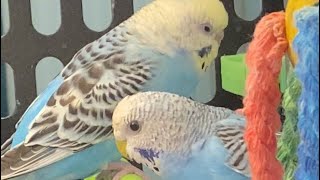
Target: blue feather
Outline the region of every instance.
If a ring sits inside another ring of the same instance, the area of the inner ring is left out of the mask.
[[[102,167],[113,161],[119,161],[121,157],[116,148],[114,140],[107,140],[74,154],[57,162],[35,171],[13,179],[28,179],[32,180],[37,179],[44,179],[48,180],[61,179],[83,179],[98,172]],[[155,73],[157,77],[146,83],[142,90],[143,91],[151,91],[153,90],[170,92],[189,97],[195,89],[198,83],[200,72],[195,72],[195,63],[191,57],[186,55],[183,51],[170,58],[167,56],[158,56],[159,63]],[[14,135],[12,146],[13,147],[23,142],[27,135],[30,123],[31,123],[48,101],[53,93],[58,89],[63,82],[63,78],[59,75],[47,87],[27,110],[23,116],[19,125]],[[155,174],[147,173],[153,177],[156,177]],[[151,51],[146,51],[147,53]],[[154,60],[155,53],[153,57]]]
[[[180,96],[190,97],[195,91],[198,84],[205,72],[195,71],[195,61],[189,55],[180,49],[174,56],[169,58],[167,57],[159,57],[158,61],[162,63],[160,63],[158,65],[157,69],[154,70],[155,77],[153,80],[146,83],[142,91],[154,91],[167,92],[182,95]]]
[[[107,166],[108,162],[117,161],[122,157],[118,152],[116,148],[114,140],[110,140],[108,141],[102,142],[77,153],[62,160],[45,167],[32,172],[12,179],[13,180],[37,180],[41,179],[50,180],[72,180],[83,179],[96,173],[104,166]]]
[[[213,136],[202,140],[198,140],[197,143],[193,144],[192,147],[184,147],[187,148],[191,148],[191,152],[187,157],[183,154],[179,152],[165,152],[161,150],[156,151],[148,149],[141,149],[137,148],[136,151],[140,153],[143,158],[151,160],[156,157],[159,161],[161,178],[165,180],[192,180],[199,179],[203,180],[207,179],[218,180],[249,180],[250,178],[236,171],[227,165],[228,159],[230,154],[225,147],[221,139],[215,136]],[[227,119],[223,120],[218,123],[221,125],[225,125],[226,127],[230,125],[234,126],[245,126],[245,118],[237,115],[232,115]],[[155,176],[154,177],[159,178]]]
[[[175,163],[175,158],[180,156],[176,154],[174,156],[173,154],[167,155],[161,165],[163,176],[162,178],[166,180],[190,180],[201,179],[224,180],[246,180],[251,179],[241,174],[226,166],[225,162],[227,161],[228,153],[224,147],[220,139],[216,137],[211,137],[213,138],[207,140],[199,149],[193,153],[191,158],[186,161],[180,161],[178,158]]]
[[[53,81],[49,83],[48,87],[41,93],[29,107],[21,118],[21,120],[13,137],[12,145],[11,148],[12,148],[24,141],[28,133],[29,127],[30,124],[42,109],[45,106],[52,95],[60,86],[63,82],[63,78],[59,74]]]
[[[94,174],[103,166],[109,162],[118,160],[122,157],[118,152],[115,145],[114,140],[105,141],[88,148],[84,151],[78,152],[73,155],[62,160],[40,169],[25,175],[13,179],[29,180],[40,179],[52,180],[59,179],[82,179]],[[17,128],[13,138],[12,148],[17,145],[24,141],[26,137],[28,132],[28,128],[30,124],[46,104],[50,98],[53,93],[58,89],[63,82],[63,78],[59,74],[38,97],[34,102],[27,110],[22,117],[21,122]]]
[[[298,148],[298,167],[295,174],[295,178],[298,180],[302,179],[307,180],[319,179],[319,6],[306,7],[296,13],[296,24],[299,32],[293,42],[293,46],[298,56],[298,62],[296,69],[297,76],[301,82],[302,86],[301,95],[298,104],[299,109],[298,116],[299,120],[298,123],[298,127],[300,134],[300,144]]]

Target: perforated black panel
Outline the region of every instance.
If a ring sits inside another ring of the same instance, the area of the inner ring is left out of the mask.
[[[32,24],[30,2],[27,0],[9,0],[10,24],[10,30],[5,36],[1,38],[1,60],[11,65],[14,70],[16,93],[16,98],[19,102],[14,115],[6,119],[1,119],[1,144],[13,133],[15,124],[24,112],[30,103],[35,99],[36,95],[35,70],[36,64],[44,57],[51,56],[56,57],[61,60],[64,65],[68,63],[74,54],[81,48],[88,43],[98,38],[120,23],[125,20],[133,14],[133,4],[131,0],[114,0],[113,20],[109,28],[102,32],[98,33],[89,29],[83,22],[82,11],[82,5],[81,0],[61,0],[61,16],[62,20],[60,29],[53,36],[46,36],[39,33],[35,30]]]
[[[220,57],[224,55],[232,55],[236,54],[240,46],[246,43],[251,41],[251,39],[255,26],[255,24],[259,21],[261,17],[268,13],[273,12],[284,10],[284,6],[282,1],[278,0],[262,0],[263,9],[259,17],[252,21],[246,21],[238,17],[235,11],[233,0],[222,0],[229,14],[229,24],[225,31],[225,37],[222,42],[220,47],[219,54],[215,62],[216,62],[217,91],[216,95],[213,100],[206,104],[210,105],[226,107],[234,110],[242,107],[242,97],[228,92],[222,89],[221,76],[221,71],[220,73],[221,66]]]
[[[1,56],[2,62],[9,63],[14,70],[16,93],[16,98],[19,102],[14,115],[6,119],[1,119],[1,144],[14,132],[14,126],[26,109],[36,96],[35,69],[37,63],[44,57],[51,56],[56,57],[61,60],[65,66],[75,53],[86,44],[96,39],[133,14],[133,2],[130,0],[114,0],[113,20],[109,28],[102,32],[98,33],[91,30],[86,27],[83,21],[81,0],[61,0],[61,15],[62,21],[60,29],[54,34],[50,36],[45,36],[37,32],[32,25],[30,3],[28,0],[9,0],[10,28],[9,32],[1,39]],[[241,45],[251,40],[251,35],[258,19],[249,22],[243,20],[235,14],[233,0],[224,0],[223,2],[230,15],[230,24],[226,30],[225,38],[222,43],[219,55],[216,61],[217,93],[216,97],[208,104],[212,105],[228,107],[232,109],[238,108],[242,106],[241,97],[232,94],[222,90],[221,84],[220,63],[220,56],[235,54]],[[276,0],[263,0],[263,11],[262,15],[269,12],[278,11],[283,9],[282,1]]]

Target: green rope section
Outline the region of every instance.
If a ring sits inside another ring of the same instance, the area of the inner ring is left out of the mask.
[[[288,76],[288,88],[284,91],[283,106],[285,113],[286,119],[283,125],[281,136],[278,142],[278,160],[281,161],[285,171],[284,180],[290,180],[294,179],[294,173],[296,169],[297,165],[298,159],[296,152],[299,142],[299,135],[297,127],[298,119],[298,113],[297,102],[300,95],[301,90],[301,86],[299,81],[295,76],[294,72],[291,71]]]
[[[112,176],[113,178],[114,173],[110,172],[100,172],[84,179],[85,180],[112,180]],[[121,180],[142,180],[142,178],[135,174],[128,174],[122,177],[121,176]],[[121,161],[125,162],[129,162],[123,158],[122,157]]]

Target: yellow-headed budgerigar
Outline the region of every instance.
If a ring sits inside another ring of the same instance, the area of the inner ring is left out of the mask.
[[[246,146],[243,137],[245,122],[244,116],[226,108],[216,107],[205,105],[179,95],[162,92],[145,92],[129,96],[120,101],[114,111],[113,120],[114,135],[117,141],[127,142],[126,151],[129,158],[150,168],[164,180],[207,180],[211,179],[218,180],[245,180],[250,179],[250,168]]]
[[[11,143],[11,149],[1,155],[1,179],[14,178],[19,179],[72,180],[84,178],[97,172],[106,166],[109,162],[119,160],[121,156],[117,150],[112,133],[111,118],[115,107],[120,100],[126,96],[142,91],[162,91],[175,93],[183,96],[190,97],[202,76],[217,55],[220,43],[228,22],[228,15],[222,3],[218,0],[155,0],[128,19],[97,40],[87,45],[75,54],[71,61],[36,99],[21,118],[12,137],[1,147],[2,151],[8,149]]]

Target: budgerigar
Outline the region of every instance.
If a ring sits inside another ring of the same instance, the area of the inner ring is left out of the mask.
[[[112,133],[111,118],[116,104],[124,97],[142,91],[149,91],[153,90],[176,93],[187,97],[191,96],[203,74],[210,65],[217,55],[221,40],[228,22],[228,15],[222,3],[218,0],[155,0],[128,19],[97,40],[87,45],[75,54],[70,62],[29,107],[18,123],[16,132],[0,149],[5,150],[11,143],[11,148],[1,156],[1,179],[14,178],[19,179],[72,180],[84,178],[97,172],[113,161],[119,160],[121,156],[117,150]]]
[[[162,92],[145,92],[129,96],[120,101],[114,111],[113,118],[113,124],[115,139],[127,142],[126,151],[129,158],[145,165],[151,169],[165,180],[207,180],[211,179],[218,180],[245,180],[250,179],[250,167],[245,143],[243,137],[245,122],[244,116],[226,108],[205,105],[179,95]]]

